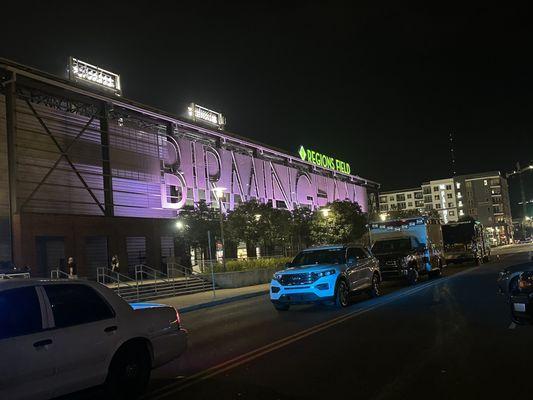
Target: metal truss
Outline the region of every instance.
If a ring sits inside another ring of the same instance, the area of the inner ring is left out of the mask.
[[[70,166],[84,187],[101,210],[105,216],[105,207],[100,202],[83,177],[73,163],[68,155],[69,151],[73,145],[82,135],[90,125],[94,119],[94,118],[98,116],[99,112],[92,115],[88,121],[72,141],[68,145],[64,150],[37,112],[29,100],[25,100],[30,109],[35,117],[58,149],[61,154],[54,164],[41,180],[21,206],[21,210],[29,202],[51,174],[56,168],[61,160],[64,158]]]

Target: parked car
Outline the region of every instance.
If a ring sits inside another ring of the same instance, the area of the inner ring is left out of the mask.
[[[411,285],[416,284],[421,275],[427,275],[432,278],[440,276],[445,265],[442,249],[443,243],[441,225],[438,219],[423,217],[419,217],[371,223],[371,235],[373,243],[372,252],[379,261],[383,280],[404,279]]]
[[[20,279],[0,281],[0,399],[47,399],[102,384],[111,398],[124,399],[136,398],[143,392],[149,380],[151,369],[173,360],[185,351],[187,343],[187,332],[181,328],[179,314],[173,307],[154,303],[128,304],[110,289],[95,282],[72,280],[51,280]]]
[[[349,303],[349,294],[365,291],[372,297],[378,296],[381,277],[378,260],[366,249],[360,246],[324,246],[304,250],[297,255],[292,262],[287,264],[285,269],[274,274],[271,282],[270,297],[275,308],[281,311],[288,310],[291,305],[311,303],[332,303],[338,307],[346,307]]]
[[[498,286],[498,291],[505,296],[509,304],[511,320],[518,324],[522,324],[533,323],[533,262],[509,267],[500,272],[499,277],[497,282]]]

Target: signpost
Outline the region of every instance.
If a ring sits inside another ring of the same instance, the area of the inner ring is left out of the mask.
[[[349,164],[345,162],[326,155],[320,153],[310,149],[305,149],[303,145],[301,145],[298,152],[302,160],[318,166],[342,173],[349,174],[351,170]]]

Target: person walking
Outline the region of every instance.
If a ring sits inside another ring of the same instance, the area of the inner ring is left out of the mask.
[[[118,255],[114,254],[111,260],[111,268],[112,272],[119,272],[119,260]]]
[[[69,256],[67,262],[67,270],[70,279],[77,279],[77,267],[73,257]]]

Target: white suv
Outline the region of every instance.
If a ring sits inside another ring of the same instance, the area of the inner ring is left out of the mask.
[[[0,399],[46,399],[66,394],[93,386],[104,384],[112,399],[135,398],[141,394],[148,383],[151,369],[170,361],[186,351],[187,334],[180,326],[179,315],[173,307],[154,303],[128,304],[107,287],[93,282],[72,280],[58,281],[27,279],[0,281]]]
[[[332,302],[338,307],[346,307],[349,303],[349,295],[353,292],[367,291],[372,297],[378,296],[381,279],[378,260],[365,248],[358,246],[323,246],[305,250],[299,253],[294,259],[292,263],[288,263],[286,269],[275,273],[271,282],[270,297],[275,308],[281,311],[288,310],[291,304],[299,304],[323,302]]]

